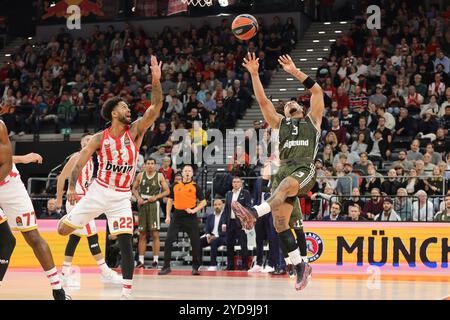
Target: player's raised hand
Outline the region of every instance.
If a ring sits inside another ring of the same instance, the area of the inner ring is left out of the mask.
[[[43,159],[42,156],[36,153],[29,153],[24,156],[24,163],[26,164],[31,163],[35,163],[42,164]]]
[[[158,63],[156,56],[152,55],[151,58],[151,64],[150,69],[151,67],[152,80],[154,80],[159,81],[161,77],[161,69],[162,63],[161,61]]]
[[[249,51],[246,57],[244,57],[242,65],[251,73],[249,74],[258,74],[259,72],[259,58],[256,58],[256,56],[254,52],[250,53]]]
[[[298,70],[295,64],[289,55],[283,55],[279,57],[278,61],[285,71],[291,74],[292,74]]]

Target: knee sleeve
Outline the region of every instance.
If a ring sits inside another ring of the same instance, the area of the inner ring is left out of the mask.
[[[303,230],[303,228],[298,228],[294,229],[297,236],[297,241],[301,256],[307,256],[307,248],[305,234]]]
[[[9,227],[7,222],[3,222],[5,223],[0,224],[0,259],[5,260],[9,260],[10,257],[16,245],[16,240],[11,231]]]
[[[288,251],[283,240],[282,242],[280,237],[279,245],[282,252],[284,258],[288,258],[289,254],[288,256]]]
[[[297,248],[298,250],[298,245],[295,238],[293,231],[290,229],[289,229],[279,233],[280,241],[282,243],[284,243],[285,249],[286,247],[288,253],[296,250]]]
[[[121,234],[117,236],[120,250],[121,254],[121,267],[122,271],[123,279],[130,280],[133,278],[134,262],[133,258],[132,241],[132,234]]]
[[[73,257],[75,253],[76,249],[81,238],[79,236],[72,234],[69,237],[68,243],[67,243],[65,251],[65,256],[68,256]]]
[[[11,231],[7,223],[0,224],[0,281],[2,281],[4,276],[6,273],[10,260],[12,254],[16,245],[16,240]]]
[[[98,240],[98,236],[99,235],[96,234],[92,235],[87,238],[89,246],[90,251],[93,256],[100,254],[101,252],[100,246]]]

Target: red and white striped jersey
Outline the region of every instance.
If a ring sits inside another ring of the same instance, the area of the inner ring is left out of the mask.
[[[2,181],[0,181],[0,186],[4,185],[10,181],[12,177],[13,178],[17,178],[17,176],[20,180],[20,174],[14,163],[12,165],[12,169],[8,176]]]
[[[139,151],[128,129],[118,138],[112,137],[109,133],[109,128],[104,131],[100,149],[97,154],[98,155],[99,165],[97,177],[97,182],[102,186],[114,189],[117,191],[130,191],[130,187],[136,171],[138,154]]]
[[[85,195],[90,184],[91,184],[94,170],[94,163],[92,157],[90,159],[83,168],[78,178],[76,185],[76,193],[79,195]]]

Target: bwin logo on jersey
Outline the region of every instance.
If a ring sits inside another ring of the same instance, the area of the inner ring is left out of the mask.
[[[283,147],[284,148],[291,148],[297,146],[309,146],[309,140],[288,140],[290,141],[286,141]]]
[[[121,173],[125,174],[131,172],[131,171],[133,168],[133,166],[125,165],[116,165],[109,162],[107,162],[106,167],[105,169],[108,171],[112,171],[116,173]]]

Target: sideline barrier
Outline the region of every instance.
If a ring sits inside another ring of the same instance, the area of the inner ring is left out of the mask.
[[[366,275],[371,270],[377,270],[383,274],[402,275],[445,276],[450,280],[450,270],[448,264],[450,253],[449,237],[450,233],[450,224],[444,223],[417,223],[400,222],[396,223],[382,222],[322,222],[305,221],[304,226],[308,250],[308,258],[316,272],[332,274],[355,274]]]
[[[52,252],[53,258],[57,268],[60,269],[63,263],[65,248],[68,240],[68,236],[59,236],[56,231],[58,220],[41,220],[37,219],[39,233],[47,242]],[[10,268],[42,268],[35,257],[32,249],[28,246],[20,232],[16,231],[15,230],[14,235],[17,241],[16,247],[10,260]],[[81,239],[76,251],[73,261],[74,266],[86,267],[88,266],[92,267],[97,265],[92,256],[86,239]],[[96,220],[97,229],[99,238],[99,243],[103,254],[105,254],[106,220]]]

